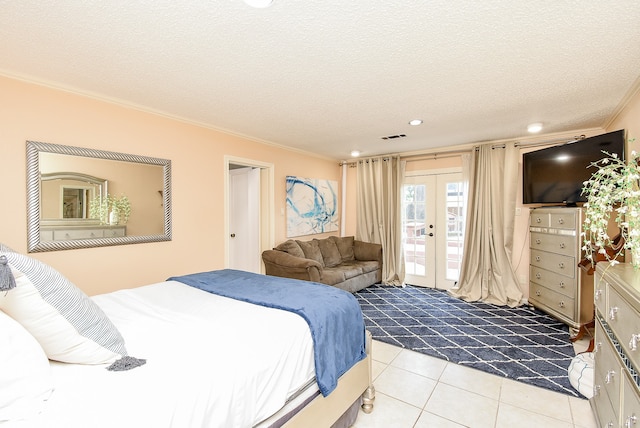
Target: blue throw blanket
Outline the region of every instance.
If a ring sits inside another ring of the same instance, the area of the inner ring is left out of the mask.
[[[322,284],[291,279],[269,276],[228,269],[168,278],[208,292],[246,302],[293,312],[303,317],[309,325],[314,345],[314,357],[317,383],[322,394],[326,396],[336,388],[338,378],[356,363],[365,357],[365,328],[362,312],[356,298],[349,292]]]

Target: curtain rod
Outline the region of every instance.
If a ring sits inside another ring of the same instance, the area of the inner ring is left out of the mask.
[[[479,145],[475,145],[468,149],[464,149],[446,150],[438,152],[409,155],[404,156],[400,155],[400,159],[412,162],[423,160],[430,160],[454,157],[479,149]],[[534,147],[558,143],[559,144],[566,144],[581,140],[587,137],[583,134],[570,139],[564,138],[527,143],[521,142],[515,142],[515,147]],[[355,164],[360,161],[365,161],[369,159],[365,158],[361,159],[357,159],[342,161],[338,164],[341,166],[346,164],[350,167],[355,167]],[[374,156],[376,158],[383,157],[389,157],[398,156],[398,154],[384,154],[386,155]],[[492,148],[505,148],[505,143],[492,145]]]

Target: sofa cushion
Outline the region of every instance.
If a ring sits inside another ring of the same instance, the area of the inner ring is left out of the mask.
[[[345,280],[353,278],[363,274],[363,268],[357,264],[346,263],[336,267],[336,269],[342,272],[344,276]]]
[[[329,285],[335,285],[345,281],[344,271],[339,267],[329,268],[323,269],[322,273],[322,277],[321,279],[322,283]]]
[[[353,247],[354,247],[354,236],[344,237],[331,236],[329,239],[333,240],[335,242],[343,262],[353,260],[355,259],[354,251]]]
[[[296,241],[304,253],[304,257],[308,259],[315,260],[320,263],[322,267],[325,267],[324,260],[322,254],[318,245],[318,240],[313,240],[311,241]]]
[[[322,254],[324,262],[326,267],[333,267],[339,265],[342,261],[341,255],[336,244],[334,240],[327,238],[325,239],[321,239],[319,240],[315,239],[318,243],[319,248]]]
[[[282,251],[297,257],[306,258],[304,253],[296,241],[292,240],[288,240],[275,247],[276,250]]]
[[[351,261],[349,262],[345,262],[341,265],[346,266],[351,266],[358,267],[361,271],[363,273],[373,272],[379,269],[381,267],[377,261]]]

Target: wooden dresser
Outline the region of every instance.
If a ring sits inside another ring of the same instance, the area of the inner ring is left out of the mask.
[[[640,271],[635,271],[630,264],[619,264],[614,266],[602,261],[596,267],[595,296],[596,311],[594,395],[590,401],[600,427],[622,427],[629,428],[640,426],[640,381],[638,373],[640,366]]]
[[[581,250],[582,244],[580,235],[583,221],[581,208],[550,207],[532,209],[530,215],[530,255],[529,278],[529,303],[541,310],[568,324],[572,330],[572,335],[576,335],[581,326],[593,320],[594,309],[593,302],[593,276],[585,275],[578,265],[583,256]]]

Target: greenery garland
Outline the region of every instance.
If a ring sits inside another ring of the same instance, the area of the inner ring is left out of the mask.
[[[582,248],[587,259],[594,263],[595,254],[602,254],[612,265],[619,262],[615,259],[626,250],[630,250],[632,257],[632,265],[637,269],[640,265],[640,190],[639,186],[640,172],[638,165],[638,154],[633,151],[627,164],[615,154],[602,152],[609,156],[591,164],[599,169],[585,183],[581,193],[587,197],[587,202],[583,205],[585,217],[582,234],[584,244]],[[608,236],[609,219],[615,214],[615,221],[619,228],[624,243],[613,255],[607,252],[605,248],[615,248],[613,237]]]

